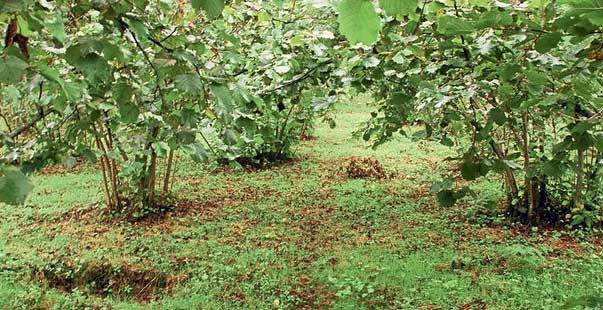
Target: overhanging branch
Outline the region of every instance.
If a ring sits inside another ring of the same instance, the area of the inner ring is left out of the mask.
[[[38,122],[46,117],[46,116],[56,112],[54,109],[47,109],[42,112],[43,113],[38,113],[34,118],[24,125],[14,130],[7,135],[9,138],[13,139],[20,135],[32,127]]]
[[[257,95],[261,96],[269,94],[276,91],[284,88],[298,83],[310,77],[312,73],[316,71],[319,68],[325,65],[331,64],[334,61],[330,60],[323,62],[318,64],[310,69],[306,72],[299,75],[290,80],[286,81],[282,84],[273,88],[267,89],[262,91]]]

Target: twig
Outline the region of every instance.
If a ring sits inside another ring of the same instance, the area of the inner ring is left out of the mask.
[[[13,139],[21,134],[26,131],[48,115],[53,113],[57,111],[51,108],[44,111],[40,115],[40,113],[26,124],[16,129],[10,133],[8,135],[9,138]]]
[[[415,34],[416,35],[420,27],[421,23],[423,19],[426,6],[428,0],[424,0],[421,10],[419,18],[417,22],[417,24],[413,32],[413,34]]]
[[[324,65],[330,64],[334,61],[330,60],[323,62],[318,64],[304,73],[299,75],[288,81],[287,81],[280,85],[276,87],[269,89],[261,91],[258,95],[263,96],[289,86],[290,86],[306,79],[315,71],[320,67]]]

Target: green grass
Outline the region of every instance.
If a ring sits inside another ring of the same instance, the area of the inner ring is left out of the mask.
[[[0,208],[0,309],[470,309],[556,309],[568,302],[603,296],[603,263],[597,235],[550,231],[519,233],[508,227],[479,225],[466,216],[500,198],[499,184],[494,180],[484,180],[475,186],[476,196],[451,209],[440,209],[429,191],[430,184],[451,170],[450,164],[442,159],[454,153],[438,143],[414,142],[401,136],[375,150],[351,135],[370,116],[367,106],[350,104],[339,107],[335,130],[321,123],[315,131],[316,140],[302,142],[295,162],[256,172],[213,170],[185,161],[179,162],[176,193],[180,200],[195,200],[199,202],[193,209],[157,220],[132,224],[98,218],[94,210],[102,205],[100,177],[90,169],[77,173],[35,176],[35,191],[25,206]],[[343,171],[351,156],[370,156],[378,159],[393,177],[387,180],[349,179]],[[121,279],[116,275],[130,270],[150,276],[141,280],[145,299],[135,294],[137,283],[122,279],[110,292],[94,292],[96,282]],[[107,279],[91,274],[89,266],[104,266],[114,278]],[[146,287],[156,287],[159,275],[167,276],[171,281],[151,295]],[[71,288],[51,280],[51,273],[73,281]]]

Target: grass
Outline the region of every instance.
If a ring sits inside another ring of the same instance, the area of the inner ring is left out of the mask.
[[[603,293],[603,264],[600,237],[591,233],[552,231],[524,231],[517,227],[487,226],[466,216],[501,198],[497,183],[486,179],[474,187],[478,195],[450,209],[439,208],[429,190],[430,184],[452,169],[444,158],[452,154],[451,150],[436,143],[416,142],[400,137],[374,151],[351,135],[369,116],[369,108],[358,105],[339,106],[337,129],[320,124],[315,133],[317,139],[304,142],[298,149],[299,160],[267,170],[251,172],[218,170],[214,172],[189,162],[178,162],[177,196],[183,201],[199,201],[163,218],[131,224],[99,219],[94,212],[102,198],[99,175],[87,168],[80,172],[35,176],[35,192],[24,207],[1,207],[0,212],[0,309],[556,309],[568,303],[596,305]],[[386,180],[350,179],[342,171],[351,156],[371,156],[380,161],[392,178]]]

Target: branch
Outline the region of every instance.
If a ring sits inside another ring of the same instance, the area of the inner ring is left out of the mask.
[[[259,93],[258,95],[262,96],[276,91],[295,84],[304,80],[308,78],[315,71],[322,66],[325,65],[333,63],[332,59],[318,64],[304,73],[299,75],[288,81],[287,81],[280,85],[273,88],[264,90]]]
[[[0,119],[1,117],[4,121],[8,130],[12,132],[12,128],[10,123],[4,114],[0,110]]]
[[[53,108],[45,110],[43,113],[38,113],[35,117],[26,124],[16,129],[7,135],[11,139],[13,139],[29,129],[30,128],[34,126],[37,122],[43,119],[48,115],[53,113],[56,112]]]
[[[177,32],[178,28],[179,27],[175,27],[172,32],[165,37],[158,42],[162,43],[169,39],[170,38]]]
[[[462,46],[463,52],[466,60],[469,62],[471,61],[471,55],[465,43],[465,39],[464,35],[460,35]],[[459,12],[459,7],[458,9],[457,1],[455,0],[454,3],[455,12],[456,16],[460,18],[461,16]]]
[[[120,21],[124,27],[125,26],[128,31],[131,35],[138,49],[140,50],[148,64],[150,65],[156,77],[156,91],[158,91],[160,96],[161,102],[163,103],[165,102],[164,98],[164,94],[162,89],[160,85],[161,84],[161,80],[159,72],[155,65],[150,58],[150,57],[146,51],[142,46],[136,35],[130,28],[128,24],[120,20]]]
[[[420,27],[422,21],[424,17],[426,5],[427,4],[427,0],[424,0],[421,10],[421,12],[419,18],[417,22],[417,24],[413,32],[413,35],[416,35]]]
[[[164,49],[169,52],[173,52],[173,49],[166,47],[161,43],[166,40],[163,40],[159,41],[154,38],[150,35],[146,37],[148,38],[147,39],[159,47],[163,49]]]

